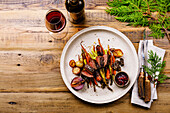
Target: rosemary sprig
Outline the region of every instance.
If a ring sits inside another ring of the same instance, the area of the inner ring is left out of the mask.
[[[163,70],[165,66],[165,61],[161,62],[161,57],[160,57],[155,53],[157,52],[153,53],[153,52],[151,49],[148,53],[149,57],[147,61],[151,66],[152,67],[150,67],[143,65],[144,69],[152,78],[152,82],[154,82],[154,84],[157,83],[162,83],[167,79],[169,78],[163,73]]]
[[[169,18],[168,13],[170,10],[170,4],[169,0],[112,0],[108,0],[107,5],[110,7],[107,7],[106,12],[112,15],[115,15],[117,20],[124,22],[129,22],[128,26],[129,25],[138,26],[147,26],[151,29],[151,33],[150,36],[152,36],[155,38],[162,38],[166,35],[170,43],[170,16]]]

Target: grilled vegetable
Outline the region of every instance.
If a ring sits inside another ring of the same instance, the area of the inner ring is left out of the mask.
[[[80,62],[83,62],[84,61],[83,58],[80,58]]]
[[[121,71],[121,66],[120,68],[119,61],[117,59],[114,64],[113,66],[112,64],[112,68],[117,71]]]
[[[123,66],[124,66],[124,59],[122,58],[120,58],[120,65]]]
[[[93,76],[93,75],[88,73],[87,71],[83,70],[82,69],[81,74],[87,77],[92,78]]]
[[[110,79],[110,72],[108,67],[106,70],[106,79]]]
[[[98,42],[100,46],[102,51],[103,51],[103,54],[105,54],[104,50],[100,42],[100,39],[98,37]]]
[[[113,70],[113,75],[116,75],[116,70]]]
[[[121,71],[121,68],[119,64],[116,70],[118,71]]]
[[[114,76],[116,73],[116,71],[120,71],[122,66],[124,65],[124,59],[122,58],[119,59],[121,60],[116,60],[117,57],[119,57],[123,56],[123,52],[119,49],[109,48],[109,44],[107,50],[103,48],[100,42],[100,39],[98,39],[98,43],[100,44],[95,47],[95,45],[92,45],[91,50],[90,52],[86,52],[88,51],[83,47],[84,46],[80,43],[82,50],[81,56],[78,56],[78,60],[79,59],[76,63],[74,60],[69,62],[70,66],[73,67],[73,70],[72,70],[74,74],[78,75],[80,74],[84,81],[83,80],[83,84],[85,81],[87,84],[88,89],[89,87],[89,83],[91,87],[93,84],[94,91],[96,91],[96,85],[99,87],[103,88],[107,87],[109,90],[114,91],[108,86],[110,80],[110,85],[112,85],[114,77]],[[74,87],[75,84],[81,84],[81,82],[73,82],[72,86]],[[98,81],[101,85],[101,86],[98,85]]]
[[[112,91],[113,91],[108,85],[106,79],[105,78],[105,74],[104,69],[100,69],[100,73],[102,77],[104,84],[105,85],[106,85],[109,90]]]
[[[95,75],[96,73],[96,80],[100,82],[101,80],[102,82],[102,77],[100,75],[98,71],[96,71]]]
[[[81,71],[79,67],[74,67],[72,70],[73,74],[77,74],[76,75],[80,74],[80,70]]]
[[[71,82],[71,87],[76,90],[79,90],[83,88],[85,83],[85,79],[84,81],[81,77],[75,77]]]
[[[94,44],[92,49],[91,47],[91,51],[95,57],[99,56],[97,55],[97,51],[95,51],[95,47]]]
[[[100,69],[100,73],[104,83],[107,85],[107,83],[105,77],[104,69]]]
[[[96,82],[95,78],[93,78],[93,83],[94,81],[95,85],[98,85],[97,80]]]
[[[85,53],[86,61],[88,65],[90,59],[90,55],[89,54],[86,50],[82,45],[83,44],[80,44],[82,48]]]
[[[70,60],[69,64],[71,68],[72,66],[72,68],[75,67],[76,63],[74,60]]]
[[[108,55],[111,55],[110,48],[108,44]]]
[[[76,61],[76,66],[80,68],[82,68],[84,64],[82,64],[84,63],[80,61]]]
[[[110,85],[112,85],[114,77],[114,73],[112,72],[114,72],[112,68],[111,69],[111,65],[109,65],[110,77],[111,80]]]
[[[123,53],[121,49],[115,49],[111,48],[110,50],[113,54],[113,56],[118,57],[122,57],[123,55]]]

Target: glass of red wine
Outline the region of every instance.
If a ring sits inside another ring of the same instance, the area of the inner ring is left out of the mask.
[[[61,39],[65,37],[66,37],[66,36],[68,32],[68,30],[66,26],[66,19],[64,15],[59,10],[55,9],[52,9],[48,11],[46,15],[45,20],[46,28],[48,29],[51,36],[56,39]]]

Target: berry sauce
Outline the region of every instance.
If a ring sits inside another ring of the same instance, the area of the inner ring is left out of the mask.
[[[126,73],[122,72],[121,72],[119,73],[118,73],[115,79],[117,84],[120,85],[126,85],[126,84],[128,81],[128,75]]]

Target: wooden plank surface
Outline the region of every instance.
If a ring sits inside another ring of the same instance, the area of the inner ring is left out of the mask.
[[[86,111],[90,111],[90,113],[136,113],[143,112],[150,113],[154,111],[162,113],[169,113],[170,108],[170,105],[166,103],[167,98],[170,98],[170,96],[167,92],[167,90],[170,90],[169,86],[160,86],[158,92],[162,93],[158,93],[159,99],[160,100],[154,101],[154,102],[151,108],[152,109],[145,109],[135,105],[130,104],[130,95],[129,93],[120,99],[114,102],[108,104],[100,105],[91,104],[83,101],[79,99],[70,93],[65,92],[49,93],[2,93],[0,96],[0,101],[1,99],[0,106],[0,112],[8,111],[9,112],[17,111],[18,112],[37,112],[37,111],[42,113],[46,112],[59,113],[73,113],[71,112],[78,113],[89,113]],[[162,108],[159,107],[162,106]]]
[[[166,80],[166,82],[158,86],[158,100],[155,100],[150,110],[146,109],[130,104],[130,91],[122,98],[117,101],[104,105],[98,105],[90,104],[79,99],[72,94],[66,87],[61,77],[59,64],[62,50],[67,41],[77,32],[87,27],[99,25],[109,26],[119,30],[125,34],[130,39],[137,50],[139,42],[142,39],[143,27],[138,27],[126,26],[127,23],[118,22],[114,17],[105,12],[107,0],[86,0],[86,20],[78,24],[73,24],[68,21],[67,27],[69,28],[67,37],[61,40],[55,40],[49,35],[44,23],[44,18],[47,11],[52,8],[56,8],[60,10],[67,16],[64,4],[64,0],[19,0],[21,1],[13,0],[1,0],[0,3],[0,69],[0,112],[48,112],[86,112],[86,111],[107,113],[114,112],[122,113],[123,112],[158,112],[163,113],[170,112],[170,95],[169,97],[170,89],[170,80]],[[164,60],[166,61],[165,74],[170,77],[170,45],[167,39],[154,39],[150,36],[149,39],[153,39],[155,45],[166,50],[166,54]],[[150,31],[147,27],[147,35]]]

